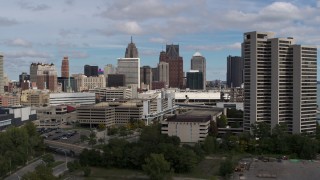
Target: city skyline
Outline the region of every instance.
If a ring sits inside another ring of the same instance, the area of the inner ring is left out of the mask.
[[[298,44],[319,45],[320,41],[317,34],[320,15],[320,1],[263,1],[259,2],[246,0],[240,2],[235,0],[219,1],[209,1],[201,0],[196,3],[190,0],[184,1],[162,1],[152,0],[136,2],[126,1],[97,1],[93,2],[68,0],[56,2],[30,1],[25,2],[16,0],[2,3],[2,15],[0,15],[0,31],[2,35],[0,39],[0,52],[4,54],[4,71],[11,80],[18,80],[18,75],[22,72],[28,72],[31,62],[55,63],[59,75],[60,71],[61,59],[65,56],[69,56],[70,74],[81,73],[85,64],[98,65],[102,70],[106,64],[117,65],[117,58],[123,58],[126,46],[130,41],[130,36],[133,36],[133,41],[139,50],[139,55],[141,59],[141,66],[148,65],[155,68],[159,60],[160,51],[165,49],[166,44],[180,44],[180,54],[184,60],[184,72],[188,72],[190,68],[190,61],[194,52],[199,51],[207,60],[207,80],[217,79],[226,80],[227,55],[241,56],[241,43],[243,39],[243,33],[252,31],[275,32],[277,37],[284,37],[291,36],[296,38]]]

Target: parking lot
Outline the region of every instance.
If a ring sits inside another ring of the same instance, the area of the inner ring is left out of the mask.
[[[253,158],[252,160],[250,164],[249,170],[245,170],[242,172],[235,172],[232,179],[273,179],[290,180],[294,180],[309,179],[311,180],[315,179],[319,179],[320,175],[320,161],[298,160],[294,160],[268,161],[259,160]]]
[[[73,130],[55,129],[48,129],[50,128],[42,130],[41,129],[37,131],[41,134],[41,136],[44,138],[48,140],[52,140],[57,141],[74,144],[79,144],[81,143],[80,139],[81,135],[89,136],[90,132],[89,130]]]

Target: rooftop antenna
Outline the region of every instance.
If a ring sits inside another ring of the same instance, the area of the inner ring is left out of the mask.
[[[133,42],[132,39],[132,35],[131,38],[131,44]]]

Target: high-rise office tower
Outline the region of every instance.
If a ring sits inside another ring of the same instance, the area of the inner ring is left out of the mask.
[[[206,61],[205,57],[204,57],[198,52],[196,52],[193,56],[191,60],[191,70],[199,70],[197,71],[202,72],[203,81],[202,85],[203,83],[203,87],[202,89],[206,90]]]
[[[227,85],[229,88],[236,87],[241,87],[241,86],[243,82],[243,71],[244,65],[243,60],[241,57],[237,56],[230,56],[230,54],[227,58]]]
[[[164,82],[166,86],[169,86],[169,63],[164,62],[160,62],[158,65],[159,75],[159,80],[160,82]]]
[[[30,82],[30,75],[28,73],[24,72],[23,72],[19,75],[19,86],[22,87],[20,86],[24,83],[28,83],[29,80]]]
[[[61,77],[66,78],[70,77],[69,76],[69,61],[67,56],[65,56],[62,61],[61,70]]]
[[[98,77],[98,66],[85,65],[84,68],[84,75],[88,77],[95,76],[93,77]]]
[[[115,74],[115,69],[113,65],[111,64],[107,64],[106,66],[105,64],[104,71],[104,76],[107,77],[108,77],[108,74]]]
[[[198,70],[190,70],[190,72],[187,72],[187,80],[186,87],[191,89],[195,89],[198,90],[203,89],[203,72],[201,72]]]
[[[131,41],[128,45],[126,49],[125,56],[125,58],[139,58],[138,49],[136,47],[135,43],[133,43],[132,38],[131,36]]]
[[[152,82],[159,81],[159,71],[158,67],[154,67],[156,68],[152,68],[152,81],[154,81]]]
[[[183,88],[183,59],[179,54],[179,45],[175,45],[171,44],[173,45],[166,45],[166,52],[162,51],[163,52],[160,52],[159,62],[167,62],[169,65],[169,86],[173,88]]]
[[[3,64],[4,64],[3,60],[3,56],[4,55],[0,54],[0,94],[4,94],[4,69]]]
[[[274,38],[274,33],[256,32],[249,32],[244,34],[244,41],[242,45],[242,56],[244,60],[244,130],[249,131],[250,125],[256,122],[265,122],[270,124],[272,128],[279,124],[286,124],[289,133],[315,133],[316,125],[317,103],[317,48],[313,46],[294,45],[295,42],[293,38]]]
[[[117,74],[123,74],[125,75],[125,79],[126,85],[131,85],[136,84],[139,88],[140,86],[140,58],[120,58],[118,59]]]
[[[32,63],[30,67],[30,79],[31,83],[36,83],[37,88],[40,89],[48,89],[53,92],[57,91],[57,72],[53,63],[51,64],[33,63]]]
[[[142,86],[142,82],[144,86],[145,87],[141,87],[142,88],[144,88],[151,89],[152,83],[152,68],[149,66],[144,66],[140,68],[140,85]]]

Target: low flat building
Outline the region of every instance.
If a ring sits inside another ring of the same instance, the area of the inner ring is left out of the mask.
[[[104,87],[106,88],[95,88],[88,91],[96,94],[96,96],[100,102],[111,101],[117,100],[120,99],[131,99],[132,97],[132,90],[131,88],[123,87],[113,88],[115,87],[108,88]]]
[[[210,122],[212,118],[210,115],[199,116],[193,115],[176,115],[169,117],[164,121],[162,123],[161,132],[170,136],[175,136],[179,137],[182,143],[195,143],[204,141],[208,134],[210,123]]]
[[[0,130],[2,130],[8,127],[9,126],[20,126],[29,121],[34,121],[38,118],[37,117],[36,111],[31,109],[31,107],[24,107],[20,106],[18,107],[14,107],[0,108]]]
[[[49,96],[49,105],[51,106],[55,106],[64,104],[65,105],[69,104],[82,105],[88,105],[95,104],[95,93],[51,93]]]

